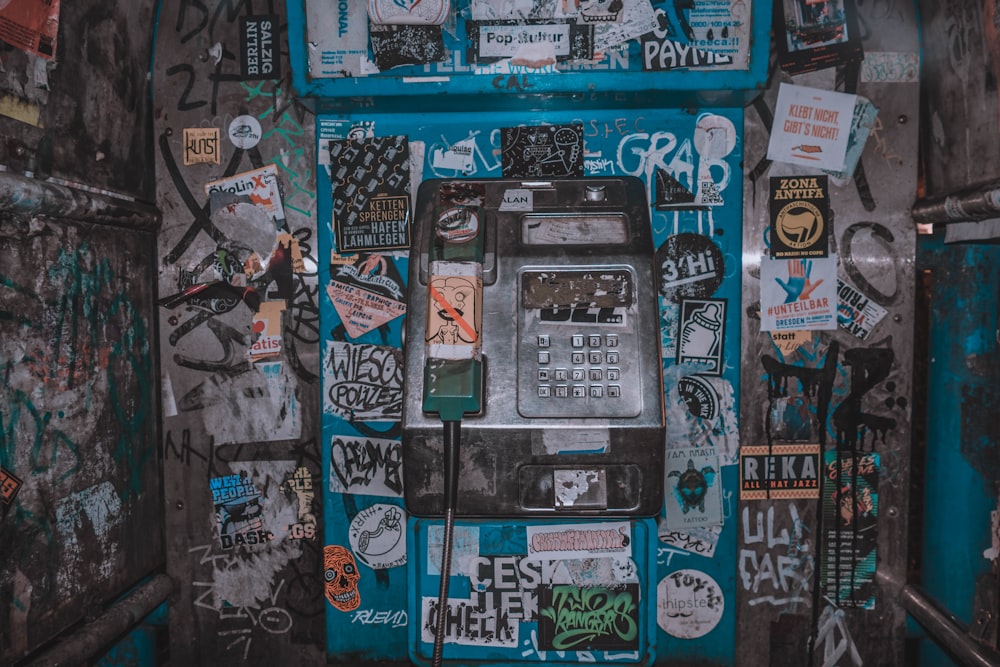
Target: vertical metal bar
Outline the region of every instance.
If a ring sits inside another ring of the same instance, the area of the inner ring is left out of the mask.
[[[95,620],[80,627],[53,647],[28,662],[25,667],[57,667],[65,665],[79,665],[108,647],[116,639],[137,625],[169,596],[176,588],[176,582],[164,573],[154,576],[108,608]]]

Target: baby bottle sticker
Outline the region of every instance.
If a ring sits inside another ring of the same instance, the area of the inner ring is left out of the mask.
[[[725,326],[725,316],[727,301],[723,299],[684,299],[681,303],[681,312],[680,333],[677,344],[677,363],[695,363],[703,367],[699,374],[718,376],[722,374],[722,355]]]

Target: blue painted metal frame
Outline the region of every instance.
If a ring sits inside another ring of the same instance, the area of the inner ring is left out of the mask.
[[[352,111],[364,106],[385,111],[416,112],[473,109],[491,110],[506,109],[518,110],[574,108],[743,106],[764,89],[766,81],[772,6],[770,0],[755,0],[752,5],[749,69],[743,70],[690,70],[683,68],[657,72],[643,72],[631,61],[628,71],[571,71],[557,74],[523,75],[531,88],[499,89],[493,83],[494,76],[462,73],[428,76],[422,68],[406,67],[367,77],[349,78],[314,78],[309,75],[305,10],[306,0],[287,0],[289,46],[294,90],[317,113]]]
[[[689,174],[699,174],[697,147],[693,140],[695,126],[703,113],[728,119],[737,137],[732,151],[713,169],[726,204],[707,210],[651,210],[651,222],[657,247],[674,233],[706,233],[721,249],[726,268],[723,282],[712,298],[727,299],[723,381],[739,396],[739,378],[742,235],[742,108],[688,110],[666,109],[631,110],[498,111],[489,115],[466,111],[451,113],[360,113],[317,118],[317,128],[330,119],[374,123],[375,136],[406,134],[412,142],[424,142],[423,176],[462,177],[457,173],[444,173],[433,167],[433,151],[472,137],[476,144],[473,171],[465,176],[500,177],[499,128],[518,125],[581,123],[584,128],[586,151],[593,167],[586,175],[637,175],[646,182],[649,193],[656,189],[652,177],[656,169],[676,170],[688,163]],[[734,566],[738,520],[736,509],[738,477],[735,464],[722,467],[724,525],[713,559],[656,542],[656,556],[639,579],[656,583],[678,569],[694,569],[709,575],[720,585],[726,609],[717,627],[696,639],[681,639],[656,628],[656,663],[687,661],[704,665],[729,665],[735,661],[736,570]],[[413,590],[416,574],[408,572],[410,565],[375,571],[362,565],[360,612],[340,612],[327,604],[327,650],[331,656],[363,662],[404,659],[407,654],[407,627],[392,625],[391,618],[416,624],[406,600],[429,593]],[[325,544],[347,545],[351,521],[360,512],[378,503],[402,506],[402,499],[333,493],[329,489],[332,439],[340,435],[397,438],[398,424],[353,424],[332,414],[322,415],[323,468],[327,477],[324,487]],[[328,362],[327,345],[332,339],[347,340],[325,288],[330,279],[329,264],[321,260],[319,276],[322,367]],[[331,215],[333,186],[324,167],[317,169],[319,257],[328,258],[334,246]],[[401,319],[350,342],[400,346]],[[661,304],[664,338],[676,336],[676,322],[668,304]],[[407,276],[405,252],[391,259],[402,277]],[[674,365],[672,347],[663,353],[666,370]],[[680,402],[675,386],[669,386],[667,401]],[[420,560],[412,545],[408,545],[408,560]],[[668,446],[690,446],[668,439]],[[738,419],[736,412],[726,418]]]

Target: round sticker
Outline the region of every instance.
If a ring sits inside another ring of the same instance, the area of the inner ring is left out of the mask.
[[[228,131],[229,138],[236,147],[242,149],[250,149],[257,145],[261,139],[262,129],[258,120],[252,116],[248,115],[242,115],[233,119],[229,126]]]
[[[666,299],[678,303],[683,299],[700,299],[712,296],[721,284],[724,273],[724,260],[720,249],[708,236],[692,233],[683,233],[668,237],[655,253],[655,264],[660,292]]]
[[[458,206],[447,209],[439,214],[435,228],[437,235],[446,242],[463,242],[473,239],[478,234],[479,226],[479,217],[475,209],[468,207]]]
[[[657,621],[660,628],[671,636],[683,639],[694,639],[706,635],[718,625],[724,610],[724,599],[720,588],[715,580],[706,573],[691,569],[683,569],[672,573],[660,580],[657,590]]]
[[[395,505],[378,503],[359,512],[351,523],[349,531],[349,539],[352,550],[359,561],[374,569],[385,569],[406,564],[405,516],[402,509]]]
[[[680,379],[677,386],[679,394],[684,401],[691,415],[698,417],[710,423],[714,423],[719,414],[719,397],[713,386],[704,378],[697,376],[687,376]]]

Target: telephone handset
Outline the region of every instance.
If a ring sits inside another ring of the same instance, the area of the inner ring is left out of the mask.
[[[443,467],[445,432],[441,424],[461,421],[462,453],[456,513],[465,516],[652,516],[661,508],[665,432],[658,304],[653,274],[653,245],[645,185],[635,177],[591,177],[540,181],[512,179],[424,180],[416,202],[414,246],[410,261],[402,435],[405,503],[416,516],[445,515]]]

